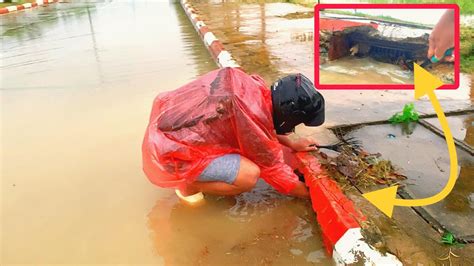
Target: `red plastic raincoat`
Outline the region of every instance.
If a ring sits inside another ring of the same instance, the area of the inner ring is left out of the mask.
[[[272,110],[271,93],[261,78],[257,76],[251,76],[236,68],[225,68],[219,70],[215,70],[176,90],[158,95],[154,102],[148,127],[146,131],[142,147],[144,172],[151,182],[161,187],[181,188],[187,184],[193,182],[214,158],[231,153],[238,153],[252,161],[260,167],[262,178],[280,192],[287,193],[293,189],[298,179],[289,166],[284,162],[282,148],[276,137],[272,119]]]

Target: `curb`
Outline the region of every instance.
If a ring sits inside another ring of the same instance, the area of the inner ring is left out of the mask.
[[[21,10],[32,8],[43,5],[48,4],[55,3],[59,1],[60,0],[36,0],[36,2],[30,3],[26,3],[19,5],[15,5],[9,6],[2,8],[0,8],[0,14],[5,14]]]
[[[191,7],[188,0],[181,0],[180,3],[188,17],[195,29],[199,34],[203,41],[206,47],[220,68],[231,67],[240,67],[233,58],[229,52],[225,50],[223,45],[209,29],[203,21],[199,17],[195,9]]]
[[[368,26],[372,27],[376,29],[378,28],[378,24],[371,23],[357,22],[352,21],[344,20],[329,18],[320,18],[319,21],[319,30],[324,30],[333,32],[338,31],[342,31],[346,29],[351,27],[364,26]]]
[[[322,167],[317,158],[307,153],[299,153],[296,153],[296,158],[301,167],[298,169],[304,174],[306,183],[310,191],[312,206],[317,215],[317,220],[322,230],[323,240],[328,253],[332,256],[336,265],[345,265],[363,262],[369,265],[403,265],[395,256],[388,253],[384,255],[368,244],[363,237],[360,224],[367,219],[342,192],[337,183],[330,178]],[[181,5],[196,30],[199,34],[210,53],[220,68],[229,67],[240,67],[229,52],[225,50],[222,44],[199,17],[196,10],[189,4],[189,0],[180,0]]]
[[[332,257],[336,265],[345,265],[357,263],[361,263],[372,265],[402,265],[398,258],[391,254],[383,254],[367,243],[362,234],[360,224],[368,219],[358,209],[356,209],[352,201],[347,198],[339,187],[337,183],[329,177],[316,157],[307,153],[298,152],[296,155],[297,160],[301,163],[300,172],[304,173],[306,185],[309,187],[313,210],[317,213],[317,219],[322,231],[324,243],[328,252]]]

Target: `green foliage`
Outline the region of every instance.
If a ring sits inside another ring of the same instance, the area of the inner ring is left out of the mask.
[[[474,73],[474,28],[472,27],[461,27],[460,32],[460,45],[461,63],[460,61],[461,67],[461,71],[463,72],[470,73]]]
[[[402,123],[417,122],[419,119],[419,115],[415,109],[413,102],[405,105],[402,112],[399,112],[393,115],[388,121],[394,124],[398,123]]]

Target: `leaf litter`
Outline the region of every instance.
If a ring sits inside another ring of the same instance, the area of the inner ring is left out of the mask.
[[[324,163],[331,174],[339,183],[365,187],[369,187],[373,185],[395,185],[404,186],[399,181],[407,179],[407,177],[398,173],[396,169],[390,161],[382,158],[380,153],[372,154],[366,152],[360,149],[349,146],[341,147],[339,154],[333,157],[325,156],[324,151],[322,154],[325,161]]]

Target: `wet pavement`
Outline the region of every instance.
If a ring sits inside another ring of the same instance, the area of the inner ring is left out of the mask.
[[[174,89],[217,67],[178,3],[148,1],[124,2],[104,1],[94,4],[61,3],[0,16],[0,30],[2,37],[1,71],[2,169],[1,187],[2,257],[0,264],[133,264],[229,264],[245,257],[250,262],[290,264],[328,263],[314,216],[307,202],[281,197],[264,185],[254,192],[232,199],[210,198],[202,208],[190,209],[181,205],[172,191],[158,188],[149,183],[141,169],[141,144],[153,99],[158,93]]]
[[[311,9],[289,3],[242,3],[238,1],[226,2],[218,2],[202,0],[193,2],[201,18],[223,44],[226,49],[230,51],[239,64],[249,73],[256,73],[260,75],[269,83],[286,73],[293,70],[307,67],[298,64],[303,63],[312,66],[313,55],[313,18],[287,19],[285,15],[298,12],[311,11]]]
[[[452,132],[453,136],[455,139],[464,143],[474,149],[474,114],[469,114],[455,116],[451,116],[447,117],[448,123]],[[423,120],[434,126],[439,130],[442,130],[441,126],[437,118],[428,118]]]
[[[407,176],[407,180],[402,182],[404,191],[412,198],[425,198],[436,194],[444,188],[448,179],[450,167],[446,143],[444,139],[419,124],[412,124],[407,127],[400,125],[377,125],[363,127],[352,132],[348,135],[360,140],[365,150],[370,153],[381,153],[382,157],[389,160],[399,169],[399,173]],[[466,240],[474,240],[474,229],[471,225],[474,218],[474,157],[458,146],[457,152],[459,165],[459,174],[453,191],[441,202],[423,207],[432,217],[448,230],[452,232],[459,237]],[[472,126],[459,128],[453,126],[454,131],[467,131],[466,142],[472,142]],[[452,121],[463,117],[451,118]]]
[[[313,50],[313,17],[297,16],[297,12],[312,12],[311,8],[285,3],[254,3],[234,1],[230,2],[221,2],[200,0],[192,2],[203,20],[217,37],[232,54],[236,60],[247,72],[260,74],[270,84],[279,77],[283,76],[288,73],[302,72],[312,80],[314,76]],[[361,123],[378,120],[386,120],[396,112],[400,111],[406,102],[414,102],[413,91],[379,90],[375,91],[365,90],[326,90],[322,91],[326,101],[326,126]],[[461,87],[456,90],[436,92],[445,111],[452,111],[472,108],[472,98],[471,75],[462,74],[460,79]],[[435,113],[428,99],[423,99],[415,102],[417,110],[422,113]],[[332,80],[325,80],[330,83],[336,83],[340,76],[335,75]],[[370,81],[380,83],[381,76]],[[365,67],[362,63],[356,67]]]

